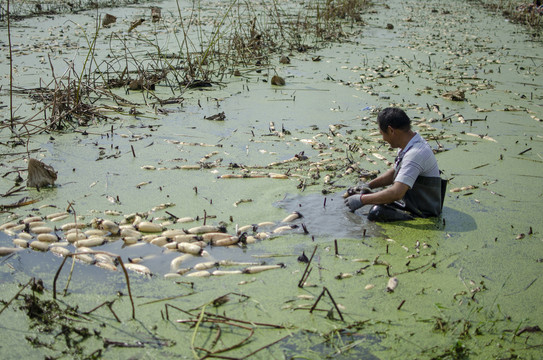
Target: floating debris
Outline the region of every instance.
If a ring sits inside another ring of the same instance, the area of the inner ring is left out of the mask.
[[[204,116],[204,119],[209,120],[220,121],[224,121],[226,118],[226,114],[225,116],[224,110],[223,112],[215,114],[215,115],[208,116]]]
[[[4,247],[0,247],[0,256],[4,256],[11,255],[11,254],[20,250],[22,249],[20,248],[14,248]]]
[[[305,252],[302,252],[302,256],[301,254],[297,259],[297,261],[304,263],[309,263],[309,259],[305,254]]]
[[[300,218],[303,218],[303,215],[299,212],[295,211],[283,219],[281,222],[286,223],[291,222]]]
[[[277,86],[284,86],[285,84],[285,80],[281,77],[277,75],[274,75],[271,80],[271,84]]]
[[[145,20],[146,19],[141,18],[137,20],[133,22],[132,22],[128,30],[129,33],[137,27],[141,25]]]
[[[161,19],[162,18],[161,13],[161,7],[151,6],[151,19],[153,23],[159,22]]]
[[[109,27],[117,21],[117,17],[108,13],[106,13],[102,21],[102,25],[104,28],[108,28]]]
[[[386,287],[386,291],[389,292],[393,292],[396,288],[398,285],[398,279],[395,277],[393,277],[389,279]]]
[[[129,263],[125,263],[124,265],[127,270],[129,270],[143,274],[147,275],[151,275],[151,271],[150,270],[147,266],[140,264]]]
[[[248,203],[254,201],[251,199],[241,199],[237,201],[233,204],[236,208],[239,204],[244,203]]]
[[[243,272],[245,274],[253,274],[265,271],[282,268],[286,266],[283,264],[278,264],[276,265],[263,265],[251,266],[244,269]]]
[[[454,90],[456,91],[446,92],[441,95],[441,96],[446,99],[448,100],[455,101],[465,101],[465,91],[463,90]]]
[[[57,172],[51,166],[47,165],[36,159],[30,158],[28,161],[28,172],[27,187],[33,187],[40,188],[48,186],[54,186],[54,183],[57,179]]]

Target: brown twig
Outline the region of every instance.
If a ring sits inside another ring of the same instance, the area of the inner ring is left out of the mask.
[[[315,302],[311,308],[309,312],[312,313],[313,311],[316,307],[321,298],[324,294],[325,292],[324,287],[322,291]]]
[[[144,346],[144,344],[139,342],[137,342],[134,344],[130,344],[126,342],[115,341],[107,339],[104,339],[104,347],[107,348],[108,346],[112,346],[124,348],[143,348]]]
[[[118,317],[114,311],[112,307],[113,305],[113,301],[106,303],[107,306],[110,310],[114,316],[116,320],[120,323],[121,323],[121,321]],[[134,315],[133,313],[133,318],[135,318]]]
[[[23,186],[16,188],[16,186],[13,186],[12,188],[8,190],[5,194],[0,194],[1,197],[6,197],[11,195],[17,192],[24,190],[27,187]]]
[[[10,80],[9,84],[10,106],[10,128],[13,134],[14,132],[14,123],[13,100],[13,57],[12,50],[11,33],[10,10],[10,0],[7,0],[7,29],[8,35],[9,57],[9,63],[10,69],[9,80]]]
[[[277,343],[285,339],[291,335],[287,335],[277,340],[262,347],[242,357],[241,359],[246,359],[260,351],[265,349],[276,344]]]
[[[194,347],[195,350],[200,350],[208,353],[203,357],[201,359],[207,358],[216,354],[232,350],[241,346],[249,340],[253,336],[254,332],[253,328],[230,322],[225,320],[217,319],[207,319],[203,319],[200,321],[199,319],[195,319],[177,320],[176,323],[196,323],[201,322],[220,323],[240,328],[249,331],[249,335],[237,343],[228,347],[223,348],[215,351],[211,351],[204,348],[198,347]]]
[[[303,285],[306,280],[306,274],[308,270],[314,256],[317,249],[318,245],[316,245],[310,258],[305,269],[301,279],[300,280],[298,284],[298,287],[303,288]]]
[[[90,314],[101,307],[108,304],[109,303],[111,303],[115,301],[115,300],[111,301],[106,301],[92,309],[88,311],[82,313],[86,315]]]
[[[122,268],[125,275],[129,296],[131,302],[132,308],[132,319],[135,319],[135,309],[134,302],[132,297],[129,279],[129,277],[123,262],[120,256],[117,256],[117,258]]]
[[[102,251],[95,251],[91,252],[87,252],[84,254],[104,254],[109,255],[115,257],[119,262],[123,270],[125,277],[127,285],[130,300],[132,308],[132,319],[135,319],[135,307],[133,299],[129,280],[129,276],[127,272],[123,262],[120,256],[115,256],[110,253]],[[81,255],[78,253],[70,253],[65,255],[63,260],[54,277],[53,284],[53,299],[57,300],[56,299],[56,283],[59,275],[67,259],[74,256]],[[114,312],[115,317],[119,320],[115,314]]]
[[[342,321],[344,321],[342,314],[329,290],[325,287],[323,287],[323,289],[316,301],[311,308],[309,312],[312,313],[314,309],[315,309],[318,303],[324,294],[327,293],[330,298],[332,302]]]
[[[222,333],[220,326],[217,323],[216,327],[217,329],[217,333],[215,339],[213,339],[210,348],[216,347],[215,346],[219,340]]]
[[[251,321],[248,321],[232,318],[217,314],[213,314],[205,312],[206,317],[207,316],[218,317],[218,318],[230,321],[236,322],[253,325],[271,327],[281,329],[285,329],[286,327],[282,325],[271,324],[267,323],[263,323]]]
[[[169,320],[169,314],[168,307],[171,307],[188,315],[192,315],[192,314],[182,309],[177,307],[170,304],[165,304],[166,318],[166,320],[170,321]]]
[[[331,300],[339,315],[342,321],[344,321],[344,319],[340,310],[334,299],[329,290],[325,287],[324,288],[328,294]]]
[[[68,254],[67,256],[65,256],[63,260],[54,277],[53,284],[53,299],[57,300],[56,299],[56,292],[57,294],[56,287],[56,283],[61,270],[65,263],[68,258]]]

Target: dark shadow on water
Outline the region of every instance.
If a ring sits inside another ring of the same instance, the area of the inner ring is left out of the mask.
[[[477,229],[477,224],[474,218],[468,214],[448,207],[444,207],[440,220],[444,219],[445,221],[444,230],[451,232],[467,232],[472,231]]]
[[[288,195],[282,200],[274,204],[290,213],[296,211],[300,212],[303,216],[301,222],[305,224],[308,230],[311,235],[323,237],[348,238],[362,238],[365,229],[367,237],[378,236],[382,230],[380,226],[367,220],[365,212],[369,211],[369,207],[365,207],[352,214],[346,206],[341,193],[329,194],[325,195],[319,194],[297,195]]]

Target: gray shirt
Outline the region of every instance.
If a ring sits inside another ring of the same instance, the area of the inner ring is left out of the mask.
[[[409,142],[404,149],[399,149],[395,167],[395,176],[394,180],[406,184],[411,189],[419,176],[430,177],[440,177],[437,161],[430,146],[428,144],[417,132],[415,135]]]

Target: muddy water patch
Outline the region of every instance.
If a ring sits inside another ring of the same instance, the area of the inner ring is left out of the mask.
[[[300,221],[306,226],[310,234],[318,238],[329,238],[333,237],[338,238],[350,238],[359,239],[365,236],[371,237],[380,236],[381,232],[381,228],[378,224],[368,221],[364,215],[370,209],[367,206],[355,213],[350,213],[344,203],[343,192],[324,195],[320,194],[294,195],[289,194],[282,200],[274,204],[288,212],[298,212],[304,216]]]

